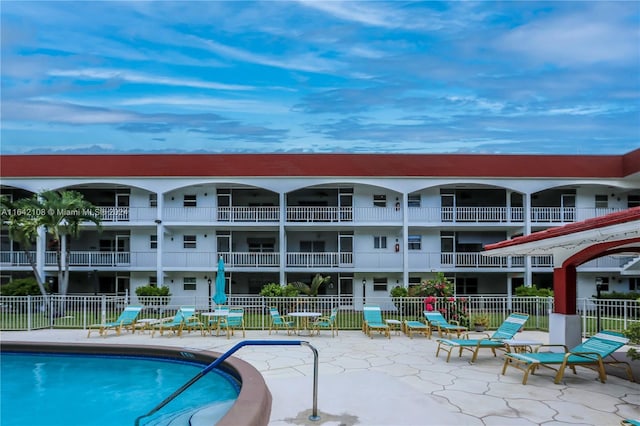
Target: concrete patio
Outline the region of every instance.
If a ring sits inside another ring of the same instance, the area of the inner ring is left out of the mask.
[[[503,360],[500,354],[495,359],[489,350],[483,350],[474,366],[469,364],[470,352],[460,358],[453,356],[448,364],[445,356],[435,357],[437,343],[420,335],[410,339],[404,335],[392,335],[390,340],[376,334],[372,340],[359,331],[342,331],[334,338],[327,332],[311,337],[288,336],[283,332],[269,336],[266,331],[247,331],[247,339],[307,340],[319,351],[319,386],[318,397],[319,421],[309,421],[312,406],[313,354],[307,347],[250,346],[240,349],[235,356],[250,363],[261,371],[273,396],[270,425],[278,426],[301,425],[395,425],[467,425],[471,426],[500,425],[518,426],[537,425],[619,425],[622,419],[640,419],[640,384],[610,374],[605,385],[599,382],[595,371],[579,368],[576,376],[568,371],[560,385],[554,385],[552,370],[542,369],[522,386],[522,371],[510,368],[505,376],[500,375]],[[182,337],[126,333],[118,337],[112,333],[104,338],[94,334],[89,340],[84,330],[40,330],[27,332],[1,332],[1,340],[31,341],[112,343],[138,345],[151,344],[224,352],[242,339],[236,335],[228,340],[224,337],[201,336],[197,333],[186,334]],[[517,338],[547,343],[548,335],[542,332],[524,331]]]

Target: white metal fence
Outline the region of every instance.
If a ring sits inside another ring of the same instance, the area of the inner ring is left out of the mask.
[[[126,305],[140,303],[144,305],[140,318],[153,318],[157,319],[174,315],[179,307],[185,305],[194,305],[199,313],[213,310],[215,306],[208,297],[147,297],[142,301],[124,296],[93,296],[79,295],[67,296],[51,295],[46,298],[39,296],[0,296],[0,330],[30,330],[46,328],[78,328],[85,329],[90,325],[116,319]],[[425,309],[425,298],[381,298],[367,297],[366,301],[351,296],[285,297],[272,298],[252,295],[229,296],[227,304],[231,306],[242,306],[245,310],[245,328],[250,329],[268,330],[270,319],[268,307],[277,307],[283,316],[296,311],[318,312],[327,316],[334,307],[340,308],[337,318],[339,330],[360,329],[362,324],[362,307],[364,303],[381,305],[384,319],[421,320]],[[497,328],[512,311],[530,314],[525,329],[548,330],[550,314],[553,310],[553,298],[532,297],[472,296],[457,298],[455,303],[442,297],[433,304],[434,309],[451,311],[451,304],[456,303],[456,311],[468,319],[481,314],[490,317],[490,328]],[[589,336],[602,329],[625,330],[631,322],[640,322],[640,303],[632,300],[593,299],[577,299],[577,309],[581,319],[583,336]]]

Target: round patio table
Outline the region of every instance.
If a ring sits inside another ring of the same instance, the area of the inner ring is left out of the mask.
[[[309,318],[316,318],[322,316],[322,313],[318,312],[307,312],[301,311],[303,312],[292,312],[288,314],[288,316],[295,317],[296,321],[297,334],[300,335],[301,330],[308,330],[310,337],[312,334],[312,330],[310,329],[310,325]]]

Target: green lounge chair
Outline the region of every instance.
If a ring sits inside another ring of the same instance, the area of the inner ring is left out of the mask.
[[[317,318],[311,325],[311,329],[319,335],[321,329],[330,329],[333,337],[338,334],[338,330],[336,324],[337,313],[339,308],[336,307],[332,309],[330,316],[322,316]]]
[[[89,337],[92,331],[98,330],[100,335],[104,337],[106,336],[108,330],[112,329],[116,331],[116,335],[120,335],[123,328],[129,328],[133,331],[137,317],[143,308],[141,305],[129,305],[124,310],[116,320],[111,322],[106,322],[103,324],[94,324],[88,327],[87,339]]]
[[[293,330],[295,333],[295,321],[291,321],[283,319],[276,307],[270,307],[269,310],[271,318],[271,322],[269,330],[269,336],[272,330],[278,331],[280,329],[286,330],[289,336]]]
[[[200,329],[202,335],[204,335],[204,327],[201,321],[195,315],[195,306],[181,306],[175,315],[175,316],[161,319],[159,323],[153,325],[152,338],[155,334],[157,329],[162,337],[165,331],[171,331],[179,336],[181,336],[184,329],[190,331],[196,328]]]
[[[535,374],[536,369],[541,366],[556,371],[554,383],[559,384],[563,377],[565,369],[570,368],[576,374],[575,366],[581,366],[597,370],[601,383],[606,381],[605,364],[619,364],[626,365],[626,370],[630,380],[635,381],[629,363],[613,359],[607,360],[615,351],[625,345],[630,340],[621,333],[613,331],[603,330],[570,350],[564,345],[542,345],[535,353],[506,353],[502,372],[503,376],[510,365],[524,372],[522,384],[526,384],[529,374]],[[563,348],[563,352],[539,352],[540,348],[545,348],[555,347]]]
[[[473,363],[476,361],[480,348],[486,348],[490,349],[496,357],[496,349],[507,350],[503,340],[512,339],[525,323],[529,316],[525,314],[512,313],[491,336],[485,333],[486,338],[472,339],[469,333],[465,333],[464,338],[452,339],[438,339],[438,345],[436,353],[436,358],[441,350],[448,352],[447,361],[448,363],[453,349],[459,349],[459,356],[462,356],[463,350],[471,351],[473,355],[470,362]]]
[[[467,327],[461,326],[458,322],[453,320],[449,322],[445,319],[441,312],[435,311],[423,311],[426,320],[429,325],[430,337],[432,331],[437,330],[440,337],[444,337],[445,334],[450,336],[452,332],[455,333],[457,338],[460,338],[460,336],[463,332],[468,331]]]
[[[226,330],[227,340],[234,334],[234,330],[242,330],[243,339],[246,336],[244,324],[244,308],[240,307],[230,307],[228,315],[224,324]]]
[[[430,338],[431,333],[428,325],[420,321],[410,320],[405,320],[403,323],[403,330],[408,337],[413,338],[413,333],[423,334],[427,337]]]
[[[390,339],[390,327],[383,321],[380,306],[376,305],[364,305],[363,310],[363,332],[372,339],[373,337],[371,333],[373,331],[377,331],[384,334],[388,338]]]

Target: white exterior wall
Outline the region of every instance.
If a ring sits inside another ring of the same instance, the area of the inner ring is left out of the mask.
[[[525,275],[524,267],[495,268],[443,267],[440,263],[440,232],[444,230],[457,232],[471,242],[492,243],[512,235],[525,233],[525,223],[452,223],[404,221],[407,194],[418,191],[421,196],[421,208],[439,212],[441,187],[453,188],[462,185],[483,185],[494,188],[507,188],[507,207],[509,202],[509,191],[521,192],[525,199],[535,192],[558,187],[576,187],[576,209],[595,209],[595,195],[608,194],[608,209],[625,209],[629,190],[640,193],[640,184],[623,180],[555,179],[502,179],[356,178],[352,179],[312,178],[248,178],[220,179],[198,178],[115,178],[104,181],[93,179],[3,179],[3,186],[38,191],[44,188],[63,188],[79,184],[107,186],[123,185],[130,187],[131,222],[104,223],[104,235],[130,234],[131,265],[127,267],[100,267],[101,274],[130,273],[130,291],[148,283],[149,277],[156,274],[157,260],[160,256],[165,283],[174,294],[208,295],[207,277],[215,270],[217,259],[216,230],[232,231],[232,252],[247,252],[247,238],[273,238],[276,242],[275,250],[285,254],[270,270],[284,270],[284,275],[301,272],[300,267],[287,267],[286,252],[298,252],[300,241],[322,239],[327,252],[338,252],[338,235],[342,232],[353,232],[353,265],[306,268],[309,273],[337,274],[341,273],[354,274],[354,296],[362,293],[362,277],[367,279],[367,296],[381,295],[373,292],[373,277],[388,277],[388,291],[398,283],[406,285],[405,277],[416,276],[426,279],[436,272],[478,277],[478,291],[484,293],[505,293],[509,277]],[[272,202],[297,189],[318,185],[334,188],[337,183],[353,187],[353,222],[287,224],[283,216],[278,224],[216,222],[217,188],[243,187],[256,189],[256,198],[240,190],[232,200],[235,205]],[[627,278],[621,278],[618,270],[603,267],[601,271],[578,272],[578,297],[587,297],[594,293],[595,276],[610,276],[610,291],[628,291]],[[92,231],[83,234],[81,241],[72,241],[74,250],[97,250],[101,236]],[[162,255],[149,247],[150,236],[157,233],[156,219],[161,219],[165,235],[160,235]],[[226,270],[233,275],[259,273],[269,268],[259,267],[241,267]],[[421,235],[421,250],[407,250],[407,235]],[[184,292],[182,282],[184,276],[196,276],[197,290]],[[197,235],[197,249],[184,249],[183,235]],[[183,208],[184,194],[196,194],[197,208]],[[387,249],[373,249],[373,236],[387,236]],[[387,209],[373,207],[373,195],[386,195]],[[149,207],[149,193],[157,193],[159,209]],[[552,267],[541,267],[536,272],[552,273]],[[402,204],[400,213],[395,210],[396,196]],[[376,214],[388,215],[392,220],[378,220]],[[2,273],[12,272],[10,265],[5,265]],[[537,228],[560,224],[534,224]],[[28,271],[27,267],[15,267],[14,271]],[[400,246],[399,252],[395,251],[396,238]],[[261,193],[262,188],[276,193]],[[173,215],[184,220],[167,219]],[[79,272],[88,268],[78,267]]]

